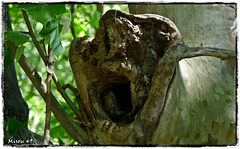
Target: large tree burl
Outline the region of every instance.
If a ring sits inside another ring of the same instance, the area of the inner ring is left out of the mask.
[[[152,144],[152,134],[153,134],[164,110],[165,104],[171,89],[171,83],[174,77],[176,67],[181,59],[191,57],[205,55],[218,57],[222,59],[235,58],[235,53],[229,50],[210,48],[204,49],[187,47],[183,42],[180,33],[174,23],[167,18],[157,15],[152,14],[138,15],[127,14],[117,10],[110,10],[103,15],[99,22],[99,27],[95,38],[89,37],[78,38],[72,41],[69,53],[69,59],[76,82],[78,90],[84,105],[88,117],[92,126],[92,135],[93,139],[96,144]]]

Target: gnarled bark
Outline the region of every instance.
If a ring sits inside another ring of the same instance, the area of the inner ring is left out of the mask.
[[[190,48],[184,44],[179,31],[173,22],[167,18],[157,15],[150,14],[140,15],[134,15],[128,14],[115,10],[110,10],[99,21],[99,28],[95,38],[88,37],[78,38],[72,41],[71,47],[69,53],[69,59],[77,85],[78,90],[86,110],[87,114],[93,125],[92,132],[93,139],[96,144],[130,144],[134,145],[139,144],[144,145],[163,143],[161,139],[156,143],[153,136],[159,128],[159,124],[163,123],[162,118],[165,114],[165,108],[169,112],[175,112],[179,107],[179,102],[172,103],[172,106],[166,106],[174,100],[168,101],[172,93],[172,86],[177,86],[175,76],[178,71],[178,64],[180,60],[187,57],[204,56],[214,56],[222,59],[235,58],[235,53],[229,50],[213,48]],[[175,117],[176,127],[172,129],[177,130],[177,127],[182,127],[183,122]],[[172,144],[176,144],[175,136],[168,136],[173,138],[165,143]],[[167,125],[165,130],[161,129],[163,131],[167,131]]]

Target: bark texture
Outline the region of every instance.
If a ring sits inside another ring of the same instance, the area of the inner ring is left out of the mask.
[[[218,98],[208,100],[207,95],[199,97],[195,95],[196,99],[191,95],[195,92],[186,92],[190,88],[183,83],[185,81],[180,72],[184,70],[179,69],[179,61],[187,56],[183,54],[189,49],[183,42],[179,31],[173,22],[167,18],[157,15],[152,14],[144,15],[134,15],[128,14],[115,10],[110,10],[99,20],[99,28],[95,38],[88,37],[78,38],[72,41],[71,47],[69,53],[69,59],[77,85],[78,90],[84,105],[86,113],[92,124],[92,135],[93,139],[96,144],[127,144],[132,145],[182,144],[219,144],[221,137],[218,133],[220,130],[214,126],[219,124],[212,123],[215,118],[219,118],[222,114],[221,107],[226,107],[235,100],[235,90],[233,77],[223,73],[226,81],[223,83],[228,83],[233,86],[229,89],[228,99],[216,106],[216,101],[224,91],[221,90],[210,96]],[[228,137],[234,136],[234,119],[230,119],[220,122],[231,126],[226,128]],[[227,54],[220,54],[220,59],[234,58],[234,52],[227,50]],[[201,53],[202,56],[215,56],[219,53],[213,50],[209,53]],[[219,79],[223,79],[216,76],[212,78],[214,82]],[[215,132],[209,133],[209,128],[213,128]],[[203,125],[200,129],[196,125]],[[226,141],[223,143],[232,143],[230,138],[230,142]],[[233,111],[233,106],[228,110]],[[229,118],[224,115],[223,118]],[[192,69],[191,73],[196,70]],[[197,57],[199,53],[195,53]]]

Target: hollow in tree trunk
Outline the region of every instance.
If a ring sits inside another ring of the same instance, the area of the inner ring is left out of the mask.
[[[206,97],[201,97],[199,101],[186,94],[187,86],[184,86],[183,79],[180,75],[179,62],[183,59],[199,56],[211,56],[216,57],[222,60],[231,59],[235,59],[235,52],[230,50],[206,47],[195,48],[186,46],[178,29],[172,21],[165,17],[153,14],[137,15],[128,14],[115,10],[110,10],[99,20],[99,28],[95,38],[87,37],[77,38],[72,41],[69,53],[69,59],[81,99],[88,117],[91,123],[92,138],[96,144],[112,144],[146,145],[169,144],[218,144],[222,137],[216,133],[221,126],[230,125],[226,129],[227,133],[225,137],[232,137],[235,133],[234,129],[235,123],[234,119],[223,121],[225,122],[213,121],[214,117],[217,119],[224,113],[228,111],[217,111],[218,107],[226,107],[236,98],[234,97],[235,87],[228,88],[229,98],[217,106],[213,100]],[[227,85],[234,82],[231,78],[227,78]],[[219,91],[210,96],[219,96],[223,93]],[[212,130],[205,129],[205,125],[211,125]],[[232,140],[226,140],[226,144],[232,143]],[[222,116],[226,118],[230,118],[226,115]],[[231,107],[230,111],[236,110]]]

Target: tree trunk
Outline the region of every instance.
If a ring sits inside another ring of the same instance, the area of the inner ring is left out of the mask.
[[[214,56],[222,59],[233,58],[234,52],[222,49],[206,48],[190,48],[183,43],[182,37],[178,29],[173,22],[167,18],[157,15],[132,15],[123,13],[115,10],[110,10],[99,20],[99,28],[95,38],[86,37],[73,39],[69,53],[69,59],[77,85],[78,90],[86,110],[88,118],[92,124],[92,135],[93,139],[96,144],[127,144],[135,145],[182,144],[234,144],[236,140],[235,137],[235,88],[234,77],[230,73],[231,71],[218,63],[225,63],[216,58],[201,59],[197,61],[190,59],[184,60],[184,58],[199,56]],[[191,64],[187,62],[193,60]]]
[[[154,136],[154,142],[158,144],[216,144],[236,144],[236,71],[235,67],[236,63],[236,59],[224,61],[213,57],[196,57],[196,58],[181,60],[177,69],[175,81],[173,83],[173,87],[170,99],[168,104],[171,105],[165,111],[158,126],[158,128]],[[190,4],[186,5],[182,4],[168,5],[150,5],[147,7],[154,7],[153,11],[148,13],[156,13],[167,17],[173,21],[180,31],[185,43],[190,46],[195,46],[199,47],[206,46],[216,47],[236,50],[236,5],[226,5],[222,4],[216,5],[208,4],[202,5]],[[130,13],[144,13],[147,8],[143,9],[139,9],[140,5],[129,5]],[[166,125],[168,130],[166,132]],[[141,12],[137,11],[142,10]]]
[[[6,130],[4,133],[4,144],[7,145],[7,144],[12,145],[21,145],[21,143],[17,143],[20,141],[18,140],[24,140],[26,144],[27,143],[34,144],[41,144],[43,139],[43,137],[30,131],[27,126],[29,110],[28,106],[26,102],[23,98],[20,91],[17,80],[14,62],[14,59],[5,71],[4,69],[3,84],[4,86],[3,91],[4,109],[3,107],[4,117],[4,122],[6,122],[11,118],[16,117],[16,120],[26,124],[22,129],[16,132],[14,136],[9,136],[12,134],[8,132],[13,132],[16,130],[9,130],[11,129],[15,129],[17,128],[13,128],[9,125],[15,125],[13,124],[7,123]],[[6,24],[8,29],[12,29],[9,15],[8,11],[8,7],[5,3],[4,8],[4,21]],[[10,57],[6,57],[6,52],[5,55],[5,60],[6,58],[10,59],[11,56],[13,60],[13,57],[9,49],[5,49],[9,51],[10,55],[7,55]]]

